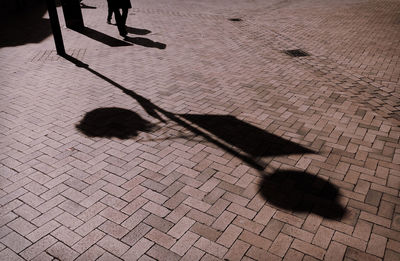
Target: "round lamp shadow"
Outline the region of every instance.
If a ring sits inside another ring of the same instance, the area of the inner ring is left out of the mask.
[[[76,126],[76,128],[87,136],[92,137],[101,137],[110,138],[115,137],[121,139],[128,139],[137,136],[139,131],[144,132],[149,132],[154,128],[154,124],[142,118],[136,112],[121,108],[112,107],[110,108],[102,108],[96,109],[85,114],[84,118]]]
[[[262,180],[260,187],[262,196],[270,203],[276,207],[289,210],[295,212],[311,212],[328,219],[341,219],[345,214],[345,209],[337,202],[339,194],[338,188],[329,182],[319,177],[304,172],[279,170],[270,175],[265,175]]]

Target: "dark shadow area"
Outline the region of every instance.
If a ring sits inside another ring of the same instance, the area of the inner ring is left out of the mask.
[[[128,139],[137,136],[139,131],[148,132],[152,130],[154,126],[153,124],[142,118],[135,112],[126,109],[111,107],[113,108],[100,108],[86,113],[84,117],[79,124],[76,125],[76,128],[89,137],[101,137],[110,138],[115,137],[121,139]]]
[[[81,29],[75,29],[75,31],[84,35],[94,40],[98,41],[111,47],[129,46],[133,45],[131,44],[126,42],[110,36],[108,35],[93,29],[86,27],[85,27]]]
[[[149,115],[165,123],[164,118],[168,119],[189,130],[193,133],[212,143],[256,169],[261,171],[264,170],[267,164],[258,159],[259,156],[268,156],[285,155],[309,153],[314,153],[314,152],[301,146],[264,131],[232,116],[216,115],[175,114],[167,111],[161,108],[142,96],[126,88],[107,77],[92,69],[86,64],[68,55],[62,56],[77,66],[84,68],[93,74],[111,84],[138,102]],[[209,133],[214,134],[217,138],[212,137]],[[204,128],[207,132],[203,131],[199,127]],[[243,153],[236,148],[242,149]]]
[[[270,175],[265,175],[260,186],[262,196],[270,203],[278,207],[296,212],[311,212],[328,219],[334,219],[338,220],[342,218],[346,212],[344,208],[337,202],[339,194],[338,188],[329,182],[323,179],[305,172],[293,171],[277,171]]]
[[[175,114],[162,109],[147,99],[133,91],[126,88],[107,77],[92,69],[86,64],[68,55],[62,56],[77,66],[85,69],[114,86],[137,101],[149,115],[161,121],[165,122],[164,118],[174,122],[210,142],[263,173],[266,165],[257,157],[311,153],[316,153],[299,145],[269,133],[257,127],[229,115],[211,115]],[[305,172],[293,171],[278,171],[270,175],[264,175],[260,187],[261,194],[269,202],[275,206],[295,212],[312,212],[325,218],[332,219],[341,219],[346,213],[345,209],[338,204],[339,191],[337,187],[323,179]],[[117,137],[123,139],[136,136],[138,131],[151,132],[154,126],[134,112],[118,108],[100,108],[86,114],[84,118],[76,127],[90,137]],[[217,138],[212,137],[209,133],[214,134]],[[237,149],[243,150],[244,154]]]
[[[80,3],[81,8],[84,9],[95,9],[98,8],[94,6],[90,6],[83,3]]]
[[[151,33],[151,31],[146,29],[143,29],[135,28],[127,26],[126,28],[128,33],[132,34],[141,35],[146,35],[150,33]]]
[[[0,48],[23,45],[31,43],[39,43],[48,37],[52,34],[49,20],[44,18],[43,17],[47,11],[47,7],[44,1],[38,1],[27,2],[25,6],[20,6],[15,10],[2,10],[0,13]]]
[[[166,44],[155,42],[149,39],[140,37],[132,37],[126,36],[124,39],[124,40],[134,44],[146,47],[153,48],[164,49],[166,48]]]
[[[180,116],[213,134],[227,143],[240,149],[244,152],[251,155],[253,157],[274,156],[296,154],[314,153],[314,152],[297,144],[279,137],[250,124],[240,120],[233,116],[227,115],[203,115],[185,114]]]

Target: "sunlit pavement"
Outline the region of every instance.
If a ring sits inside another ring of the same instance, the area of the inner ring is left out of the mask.
[[[275,1],[269,0],[173,0],[167,1],[145,0],[133,1],[128,18],[128,37],[124,39],[119,36],[116,26],[107,24],[107,1],[84,0],[83,16],[86,29],[80,33],[66,28],[60,6],[58,10],[67,56],[61,57],[56,54],[47,14],[35,11],[22,26],[3,22],[0,50],[0,260],[291,260],[400,260],[400,5],[400,1],[322,0]]]

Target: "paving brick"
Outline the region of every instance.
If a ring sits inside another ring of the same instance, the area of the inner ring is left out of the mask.
[[[352,248],[348,248],[346,252],[345,257],[355,260],[365,260],[370,261],[381,260],[381,259],[377,257],[366,253]]]
[[[367,244],[365,241],[360,240],[360,239],[349,236],[340,232],[335,232],[335,233],[332,239],[345,245],[353,247],[362,251],[365,251]]]
[[[203,212],[207,211],[211,206],[211,205],[205,202],[204,202],[192,197],[188,197],[183,203],[193,208],[195,208]]]
[[[276,210],[268,206],[264,206],[258,213],[254,218],[254,222],[255,221],[259,223],[264,225],[268,224],[268,223],[273,216],[275,214]]]
[[[201,250],[198,249],[194,247],[191,247],[187,252],[181,259],[182,260],[188,261],[195,260],[201,260],[205,253]]]
[[[222,258],[226,253],[228,249],[209,240],[203,237],[202,237],[193,245],[200,249],[215,256],[219,258]]]
[[[212,227],[218,230],[219,230],[223,231],[232,221],[236,216],[236,214],[234,214],[228,211],[224,211],[215,221],[212,225]]]
[[[172,222],[166,220],[155,215],[149,215],[143,222],[165,233],[169,231],[174,225]]]
[[[50,234],[53,236],[64,243],[69,246],[71,246],[81,239],[81,236],[69,229],[64,226],[61,226],[59,227]]]
[[[182,193],[178,192],[163,204],[163,206],[168,208],[169,209],[173,209],[179,206],[188,196]]]
[[[263,249],[258,248],[254,246],[253,246],[247,251],[246,256],[248,256],[255,260],[271,260],[275,261],[283,259],[279,257],[270,253]]]
[[[242,259],[247,250],[249,249],[250,245],[246,243],[239,240],[237,240],[233,245],[225,256],[224,259],[231,260],[244,260]]]
[[[289,248],[293,240],[293,238],[284,234],[280,233],[277,237],[275,241],[274,241],[268,251],[278,256],[282,257],[286,256],[287,251]]]
[[[108,251],[113,254],[117,256],[122,256],[129,248],[129,246],[122,242],[117,240],[114,238],[108,235],[105,235],[101,240],[97,242],[97,245]]]
[[[293,261],[302,260],[304,256],[304,254],[298,251],[291,249],[289,249],[286,254],[283,260],[288,261]]]
[[[210,227],[197,222],[191,227],[190,231],[191,231],[214,242],[219,238],[222,233],[221,232]]]
[[[234,203],[232,203],[228,208],[227,210],[235,214],[237,214],[249,219],[252,219],[256,214],[256,212],[252,210],[246,208]]]
[[[229,225],[229,227],[227,227],[223,233],[218,239],[216,242],[228,248],[232,246],[232,245],[243,230],[243,229],[234,225]]]
[[[99,214],[103,217],[112,221],[118,224],[120,224],[125,220],[126,220],[128,216],[121,212],[113,208],[109,207],[107,207],[107,208],[100,212]]]
[[[314,236],[315,235],[307,231],[294,227],[290,225],[286,224],[281,231],[282,232],[292,237],[297,238],[306,242],[311,243],[312,240]],[[328,242],[330,240],[329,238]],[[332,232],[332,234],[331,237],[333,234]],[[317,233],[318,235],[318,232]]]
[[[0,252],[0,256],[1,260],[18,261],[20,261],[25,260],[19,256],[14,252],[11,250],[7,248]]]
[[[155,243],[164,247],[168,249],[173,245],[175,244],[176,240],[176,239],[171,236],[164,233],[156,229],[153,229],[146,234],[146,238],[151,240],[155,242]]]
[[[100,257],[105,253],[105,250],[101,248],[96,245],[94,245],[91,247],[76,259],[78,261],[92,260],[96,260]]]
[[[324,257],[325,253],[325,252],[323,249],[308,243],[302,241],[297,239],[295,239],[292,244],[292,248],[293,248],[301,252],[312,256],[318,258],[316,259],[321,259]]]
[[[93,247],[95,243],[96,243],[105,236],[105,233],[102,232],[96,229],[91,232],[84,237],[72,246],[72,248],[76,251],[80,253],[82,253]],[[98,249],[96,248],[97,250],[94,252],[99,252]],[[92,250],[93,252],[94,250],[94,249]]]
[[[155,244],[147,252],[147,254],[157,260],[163,260],[161,259],[170,260],[178,260],[180,259],[179,255],[175,254],[175,253]]]
[[[85,236],[95,229],[107,220],[104,217],[97,215],[91,219],[86,222],[76,229],[75,232],[82,236]]]
[[[86,209],[79,204],[73,201],[67,199],[60,204],[58,206],[65,211],[75,216],[79,215],[80,214]]]
[[[320,226],[318,230],[313,239],[312,244],[319,246],[325,249],[327,249],[329,244],[331,241],[334,231],[323,226]]]
[[[283,222],[285,222],[296,227],[301,227],[304,221],[301,219],[295,216],[279,211],[278,211],[274,214],[274,218],[279,220]]]
[[[271,240],[274,240],[281,230],[285,224],[280,221],[273,219],[267,224],[267,225],[261,234],[262,236],[267,238]]]
[[[165,217],[167,220],[175,223],[179,221],[182,217],[186,215],[186,213],[190,211],[191,208],[190,207],[183,204],[180,205],[172,211],[170,213],[167,217]]]
[[[188,255],[188,251],[198,239],[200,236],[196,234],[189,231],[187,231],[174,245],[171,249],[171,250],[181,256],[185,256],[184,255],[187,257],[191,254],[189,253]]]
[[[151,230],[151,227],[143,223],[141,223],[133,229],[126,235],[123,237],[121,241],[131,246],[132,246],[143,237]]]
[[[60,242],[57,242],[49,248],[47,249],[47,253],[51,255],[51,256],[60,260],[74,260],[78,257],[78,253],[67,246]]]
[[[17,253],[19,253],[23,250],[30,246],[32,244],[31,242],[20,235],[14,232],[11,232],[11,233],[7,235],[0,240],[1,243],[5,245],[13,251]]]
[[[112,254],[108,253],[110,252],[105,252],[101,257],[96,260],[101,261],[121,261],[121,259]]]
[[[152,202],[147,202],[143,207],[143,209],[160,217],[164,217],[168,215],[170,212],[168,209],[157,204]]]
[[[106,205],[102,204],[101,202],[97,202],[89,207],[84,211],[77,216],[80,219],[84,221],[88,221],[89,220],[106,208]]]
[[[43,252],[37,256],[33,259],[31,260],[38,261],[49,261],[53,260],[53,257],[45,252]]]
[[[55,220],[62,224],[66,227],[73,230],[83,224],[83,222],[79,219],[66,212],[65,212],[58,216],[57,216]]]
[[[186,215],[187,217],[192,219],[198,222],[205,224],[209,226],[215,221],[215,218],[212,216],[200,211],[196,209],[191,209]]]
[[[30,246],[19,254],[24,258],[28,260],[32,260],[34,258],[38,256],[42,253],[48,248],[57,242],[57,240],[53,237],[49,235],[47,235],[39,240],[35,241],[35,243]]]
[[[195,222],[195,221],[186,217],[183,217],[179,222],[168,231],[168,234],[178,239],[190,229]]]
[[[366,252],[373,255],[383,258],[385,251],[386,247],[387,239],[381,236],[375,234],[371,234],[371,237],[368,243],[368,246]]]
[[[371,214],[367,212],[362,211],[360,215],[360,219],[362,219],[368,221],[372,223],[381,225],[386,227],[390,227],[391,221],[391,220],[381,217]]]
[[[122,258],[125,260],[137,260],[145,253],[154,245],[154,242],[150,241],[145,238],[142,238],[123,255]]]
[[[26,234],[26,238],[32,242],[36,242],[37,241],[43,237],[49,234],[60,226],[61,226],[61,224],[53,220],[49,221],[51,222],[46,223],[40,227],[33,231],[27,235]]]
[[[241,233],[239,239],[248,243],[259,248],[261,248],[267,250],[268,250],[272,243],[270,240],[252,233],[245,230]]]
[[[36,226],[33,225],[29,222],[24,219],[19,217],[20,218],[15,219],[6,225],[9,227],[20,234],[24,236],[27,235],[36,229]]]
[[[129,230],[122,226],[115,223],[111,221],[107,220],[98,227],[98,229],[99,229],[105,233],[117,239],[119,239],[121,238],[129,232]]]

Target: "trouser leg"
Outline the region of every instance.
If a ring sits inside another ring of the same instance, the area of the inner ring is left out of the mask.
[[[112,13],[113,13],[112,9],[109,8],[108,11],[107,21],[111,21],[112,17]]]
[[[110,6],[110,4],[108,1],[108,12],[107,21],[111,21],[112,17],[113,10]]]
[[[120,10],[118,8],[114,8],[116,9],[113,9],[114,15],[117,25],[119,32],[120,35],[122,36],[126,36],[127,32],[126,31],[125,24],[122,16],[121,15]]]
[[[123,24],[126,25],[127,18],[128,14],[128,10],[129,9],[125,8],[123,10],[122,8],[122,13],[121,17],[122,15]]]

